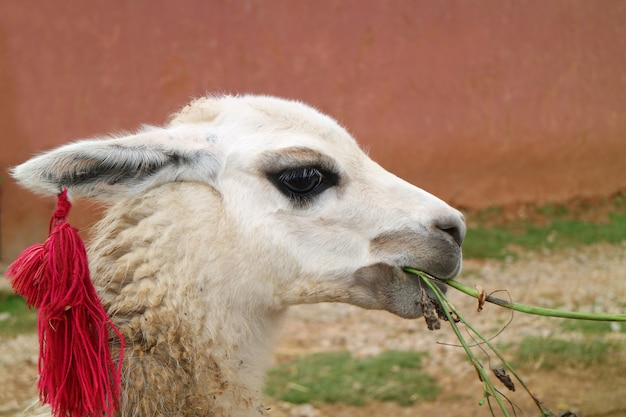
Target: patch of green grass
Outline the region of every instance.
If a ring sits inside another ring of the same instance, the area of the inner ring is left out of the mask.
[[[463,243],[463,255],[467,258],[487,258],[504,259],[509,253],[508,247],[515,239],[516,235],[503,227],[498,226],[489,228],[485,227],[477,227],[469,228],[467,232],[466,237]]]
[[[604,241],[610,243],[618,243],[626,239],[626,213],[611,213],[609,223],[593,223],[574,220],[554,220],[544,226],[518,222],[490,227],[482,226],[474,226],[469,229],[463,247],[464,256],[468,258],[489,258],[502,259],[509,256],[515,256],[516,249],[535,250],[574,247]]]
[[[25,301],[21,296],[8,292],[0,291],[0,336],[13,336],[24,333],[35,332],[37,329],[37,311],[28,307]]]
[[[564,366],[575,366],[586,367],[606,362],[610,356],[609,353],[613,347],[612,343],[599,339],[590,339],[583,342],[570,341],[554,338],[532,337],[526,337],[521,342],[516,352],[516,360],[519,364],[536,366],[538,363],[540,368],[548,370],[557,369]]]
[[[426,354],[404,351],[387,351],[378,356],[364,359],[356,359],[346,352],[334,352],[320,353],[301,357],[276,367],[269,371],[266,392],[269,396],[288,402],[300,404],[342,403],[353,405],[363,405],[369,401],[395,402],[405,407],[421,400],[434,400],[440,391],[435,379],[423,372],[421,362]]]

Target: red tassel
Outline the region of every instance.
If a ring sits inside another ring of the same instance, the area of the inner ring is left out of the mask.
[[[51,219],[49,236],[44,244],[35,245],[25,250],[9,268],[7,272],[15,291],[26,299],[27,304],[39,310],[38,330],[40,347],[39,362],[39,380],[40,400],[50,405],[56,417],[112,416],[118,408],[119,402],[122,355],[124,346],[122,335],[112,323],[100,301],[91,281],[85,248],[77,230],[65,221],[71,207],[65,188],[58,198],[57,207]],[[119,363],[115,365],[109,352],[109,328],[121,343]]]

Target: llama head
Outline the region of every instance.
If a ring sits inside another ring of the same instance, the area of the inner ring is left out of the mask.
[[[387,310],[405,318],[419,317],[422,313],[419,297],[421,288],[417,279],[404,273],[402,267],[412,267],[442,279],[452,279],[461,269],[461,244],[466,230],[462,215],[437,198],[389,173],[369,158],[349,134],[332,119],[301,103],[262,96],[227,97],[206,97],[195,101],[173,117],[166,127],[145,127],[135,134],[79,141],[37,156],[14,169],[12,174],[24,186],[40,193],[55,194],[67,187],[70,196],[126,202],[148,193],[158,199],[159,193],[194,182],[196,195],[187,195],[186,204],[208,204],[219,207],[224,217],[219,221],[234,233],[216,239],[235,239],[225,246],[236,248],[225,253],[234,274],[249,278],[251,288],[262,288],[267,300],[279,308],[294,304],[333,301],[345,302],[366,308]],[[174,219],[196,225],[191,233],[209,235],[215,232],[200,219]]]

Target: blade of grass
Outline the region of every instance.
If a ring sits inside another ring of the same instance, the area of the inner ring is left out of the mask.
[[[497,356],[502,363],[505,368],[513,375],[522,386],[532,399],[536,405],[539,409],[542,417],[553,416],[552,412],[544,407],[542,402],[532,392],[510,364],[488,339],[486,338],[480,333],[470,324],[466,321],[462,319],[463,323]]]
[[[499,306],[524,313],[543,316],[552,317],[583,320],[626,322],[626,314],[614,314],[592,313],[577,312],[537,307],[516,303],[491,296],[487,296],[486,301]],[[455,280],[451,280],[444,283],[457,290],[478,299],[478,291]],[[414,274],[419,271],[407,268],[406,271]]]
[[[495,416],[490,400],[491,395],[496,399],[500,408],[505,416],[510,416],[500,397],[500,392],[495,389],[482,365],[471,351],[452,317],[450,311],[474,334],[498,357],[506,369],[516,378],[532,399],[541,413],[541,417],[555,416],[552,412],[543,406],[542,402],[534,395],[512,367],[496,349],[490,341],[483,336],[463,318],[439,288],[435,285],[434,281],[442,282],[455,289],[480,300],[484,297],[484,301],[506,308],[524,313],[552,317],[582,320],[626,322],[626,314],[610,314],[577,312],[536,307],[517,303],[491,296],[485,296],[477,290],[455,281],[440,281],[420,271],[410,268],[405,268],[406,272],[417,275],[420,279],[431,291],[440,305],[454,332],[479,375],[484,387],[483,394],[487,400],[491,413]],[[511,404],[507,397],[503,397]]]
[[[500,408],[505,416],[509,416],[508,412],[501,399],[499,393],[495,388],[491,382],[488,375],[467,344],[451,315],[448,309],[454,313],[458,320],[464,323],[470,331],[478,337],[500,360],[504,366],[519,382],[531,398],[541,413],[541,417],[549,417],[554,415],[532,392],[521,378],[512,367],[489,340],[476,330],[472,325],[468,323],[438,287],[434,283],[431,277],[424,273],[410,268],[405,268],[407,272],[417,275],[421,280],[432,292],[437,300],[443,308],[444,313],[457,337],[464,349],[468,357],[478,372],[481,380],[484,384],[484,397],[487,399],[491,413],[495,415],[488,397],[493,396],[496,400]],[[478,298],[478,291],[474,291],[474,297]],[[513,303],[506,301],[507,305],[512,305]],[[513,404],[507,399],[511,405]]]
[[[488,374],[478,359],[471,350],[456,323],[450,312],[451,310],[462,322],[466,323],[455,308],[443,294],[439,288],[424,274],[417,270],[407,269],[407,271],[419,276],[421,280],[433,293],[437,301],[442,307],[445,315],[454,332],[477,372],[481,381],[483,382],[483,395],[487,400],[493,416],[494,414],[489,398],[494,396],[505,417],[510,417],[508,411],[503,403],[499,393],[491,381]]]

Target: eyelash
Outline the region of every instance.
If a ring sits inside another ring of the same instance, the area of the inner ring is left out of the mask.
[[[305,207],[312,203],[316,196],[317,196],[338,183],[338,174],[318,167],[299,167],[286,169],[273,174],[268,175],[273,184],[298,207]]]

